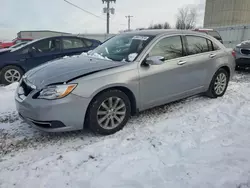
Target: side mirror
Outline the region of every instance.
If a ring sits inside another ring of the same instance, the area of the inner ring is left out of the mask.
[[[165,59],[164,57],[160,56],[150,56],[152,57],[148,57],[146,60],[146,64],[151,65],[159,65],[163,64],[163,63]]]

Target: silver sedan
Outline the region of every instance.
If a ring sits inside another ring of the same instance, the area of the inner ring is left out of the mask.
[[[141,30],[143,31],[130,32],[115,36],[91,52],[77,56],[59,59],[35,68],[26,73],[23,77],[16,91],[15,101],[18,112],[25,121],[42,130],[52,132],[79,130],[87,127],[100,134],[111,134],[123,128],[131,116],[141,111],[160,105],[201,93],[213,98],[222,97],[226,91],[230,77],[234,74],[235,62],[232,49],[227,49],[218,41],[212,37],[198,32],[174,30]]]

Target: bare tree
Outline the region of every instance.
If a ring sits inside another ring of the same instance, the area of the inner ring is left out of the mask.
[[[167,22],[165,22],[163,26],[164,29],[171,29],[171,27],[169,23]]]
[[[197,16],[198,16],[196,8],[188,6],[187,6],[185,7],[184,7],[180,9],[179,10],[177,15],[176,28],[177,29],[183,29],[181,30],[187,29],[191,29],[195,28],[196,24]]]
[[[151,25],[147,28],[150,29],[154,29],[154,25],[153,24],[149,24]]]
[[[163,29],[163,25],[161,24],[157,24],[157,29]]]
[[[169,23],[167,22],[163,23],[165,24],[153,24],[155,25],[152,24],[147,28],[151,29],[170,29],[171,28]]]

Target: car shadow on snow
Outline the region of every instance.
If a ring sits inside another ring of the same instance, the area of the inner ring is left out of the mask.
[[[246,74],[246,75],[250,74],[250,68],[239,68],[235,70],[235,73],[238,74]]]

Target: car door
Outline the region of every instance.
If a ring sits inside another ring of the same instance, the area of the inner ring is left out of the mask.
[[[204,37],[199,36],[187,35],[185,37],[189,62],[192,62],[193,65],[195,70],[199,71],[199,74],[197,74],[197,80],[198,78],[201,82],[201,86],[205,86],[208,81],[209,80],[207,79],[211,77],[211,72],[215,72],[216,65],[216,61],[225,54],[219,50],[220,49],[216,50],[217,45],[216,47],[212,42],[212,41]]]
[[[83,39],[76,37],[62,37],[62,46],[63,54],[67,56],[78,55],[82,53],[83,52],[89,52],[87,51],[91,50],[91,48],[87,46],[87,45],[84,41]]]
[[[146,109],[152,107],[182,98],[191,94],[198,90],[201,87],[202,83],[200,79],[203,70],[196,69],[197,67],[192,65],[193,63],[186,54],[186,50],[182,36],[176,35],[178,36],[172,36],[164,37],[158,40],[149,51],[148,57],[158,56],[162,56],[166,59],[159,65],[143,65],[143,63],[139,69],[140,81],[140,96],[142,107],[142,109]]]
[[[61,43],[59,38],[50,38],[46,39],[40,40],[30,45],[27,52],[29,56],[28,57],[26,60],[26,64],[28,67],[28,69],[30,69],[37,66],[49,61],[59,58],[62,56],[61,49]]]

